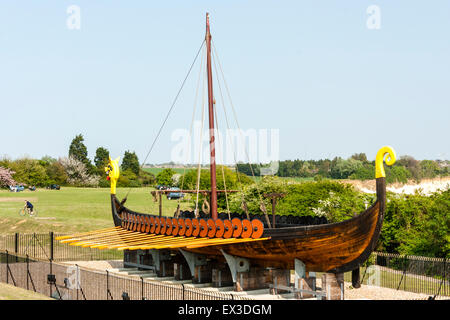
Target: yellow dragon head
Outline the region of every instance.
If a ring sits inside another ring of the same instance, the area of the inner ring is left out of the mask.
[[[111,188],[111,194],[115,194],[116,192],[116,185],[120,175],[119,162],[120,157],[116,158],[118,159],[112,160],[109,156],[109,161],[106,167],[105,166],[105,171],[107,175],[107,179],[110,180]]]

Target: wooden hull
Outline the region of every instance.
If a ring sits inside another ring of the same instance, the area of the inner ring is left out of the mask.
[[[294,259],[299,259],[305,264],[307,271],[326,272],[345,272],[353,270],[366,260],[374,249],[378,240],[383,222],[386,197],[385,188],[385,178],[377,178],[377,200],[370,208],[353,218],[342,222],[329,224],[265,229],[262,237],[270,237],[269,240],[202,247],[184,250],[219,258],[223,258],[222,250],[228,254],[250,259],[253,264],[268,267],[274,267],[288,269],[294,269]],[[125,212],[134,213],[121,205],[116,197],[112,196],[112,205],[114,222],[117,227],[121,225],[120,213]]]

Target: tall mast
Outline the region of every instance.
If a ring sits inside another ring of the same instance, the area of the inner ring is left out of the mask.
[[[213,89],[212,80],[211,57],[211,39],[209,19],[209,13],[206,13],[206,35],[207,59],[207,67],[208,89],[209,122],[210,140],[210,165],[211,187],[211,194],[210,198],[211,206],[211,216],[215,221],[218,217],[217,212],[217,191],[216,174],[215,151],[214,121],[214,104]]]

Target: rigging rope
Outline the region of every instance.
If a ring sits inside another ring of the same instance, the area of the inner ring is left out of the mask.
[[[230,130],[230,126],[228,120],[228,116],[226,110],[224,97],[223,96],[222,87],[221,87],[216,64],[217,57],[215,51],[214,52],[214,58],[213,60],[216,77],[219,89],[221,99],[222,103],[222,108],[224,112],[226,124],[227,124],[227,129]],[[230,139],[231,146],[232,146],[234,161],[236,165],[236,174],[239,186],[240,189],[243,190],[242,185],[242,184],[238,170],[237,163],[236,151],[233,145],[233,141]],[[227,203],[227,207],[229,218],[231,219],[229,210],[228,205],[227,193],[225,192]],[[244,195],[243,191],[242,193],[242,202],[245,202]],[[249,219],[248,211],[244,210],[246,214],[248,219]],[[225,178],[223,174],[223,178],[225,182]],[[216,118],[217,120],[217,116],[216,114]]]
[[[201,167],[202,157],[203,143],[202,145],[203,139],[203,134],[205,107],[205,77],[206,79],[205,75],[203,78],[202,91],[202,110],[200,138],[199,147],[199,156],[197,173],[196,200],[196,205],[194,213],[196,218],[200,217],[199,216],[198,208],[199,194],[200,181],[201,173]]]
[[[231,219],[228,198],[227,193],[226,182],[224,170],[224,165],[222,162],[221,168],[223,181],[224,187],[225,196],[227,209],[228,216],[231,221]],[[218,144],[219,149],[217,150],[223,150],[222,147],[220,138],[217,113],[217,109],[215,108],[214,107],[215,119],[217,134],[216,133]],[[222,154],[223,156],[223,151]]]
[[[204,39],[189,69],[187,74],[184,79],[180,88],[177,93],[167,114],[150,148],[145,158],[140,167],[140,171],[141,170],[146,161],[154,147],[156,142],[160,135],[164,126],[168,119],[170,114],[171,113],[180,94],[184,86],[199,55],[205,43],[205,39]],[[131,190],[131,187],[130,187],[125,197],[125,200],[129,194]]]
[[[218,63],[219,67],[222,77],[227,93],[232,108],[235,121],[239,131],[242,137],[242,132],[240,128],[236,113],[231,97],[227,83],[224,75],[218,54],[213,41],[212,40],[212,45],[214,54]],[[271,229],[271,225],[269,217],[268,217],[266,208],[259,189],[257,185],[256,184],[256,189],[258,193],[260,201],[260,208],[263,212],[265,216],[267,224]],[[253,178],[255,179],[254,171],[249,158],[247,151],[248,150],[244,147],[245,154],[249,164]]]
[[[206,53],[204,56],[202,53],[202,59],[200,65],[199,74],[198,74],[196,90],[193,108],[193,112],[190,127],[189,134],[189,138],[191,138],[192,137],[193,125],[195,118],[197,103],[199,88],[200,84],[200,80],[202,73],[204,61],[206,58]],[[183,171],[181,187],[181,193],[183,190],[184,185],[186,170],[186,166],[185,166]],[[176,213],[176,217],[178,218],[179,209],[181,200],[181,196],[179,199],[178,197],[178,205]],[[191,142],[189,139],[189,147],[190,149]],[[203,79],[203,84],[204,82],[204,77]],[[203,49],[204,51],[204,46]]]

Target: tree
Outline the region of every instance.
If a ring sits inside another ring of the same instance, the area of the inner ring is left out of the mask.
[[[411,175],[416,181],[420,181],[422,177],[420,165],[420,161],[419,161],[415,159],[411,156],[405,155],[406,156],[401,156],[397,163],[398,166],[402,166],[406,168],[411,174]]]
[[[242,173],[238,173],[225,166],[219,165],[216,167],[217,189],[220,190],[230,190],[240,190],[246,186],[253,183],[252,178]],[[188,170],[179,180],[179,186],[186,190],[186,189],[197,190],[197,184],[198,170]],[[199,190],[211,190],[211,178],[209,169],[202,169],[200,172]],[[226,198],[224,193],[218,193],[217,198],[219,208],[226,209]],[[265,176],[266,178],[272,176]],[[231,193],[227,196],[230,197]],[[224,181],[224,176],[225,178],[225,184]]]
[[[109,151],[106,148],[100,147],[98,149],[97,147],[96,154],[94,159],[94,163],[95,165],[98,169],[102,169],[108,164],[110,153],[109,155]]]
[[[136,176],[138,176],[140,171],[140,167],[138,158],[135,152],[125,151],[125,153],[122,162],[121,167],[123,171],[127,170],[131,170]]]
[[[351,156],[352,159],[362,161],[364,163],[368,162],[367,157],[365,153],[356,153]]]
[[[172,186],[173,181],[172,180],[172,176],[177,173],[172,169],[170,168],[166,168],[157,174],[156,179],[157,184],[161,185]]]
[[[0,168],[0,187],[4,187],[13,186],[17,184],[17,183],[12,177],[12,175],[15,173],[12,170],[1,167]]]
[[[87,149],[83,142],[84,138],[82,134],[78,134],[72,141],[69,148],[69,157],[77,160],[83,163],[87,167],[91,166],[91,165],[90,161],[87,156],[88,154]]]
[[[15,171],[13,178],[20,183],[31,186],[45,186],[48,182],[48,176],[46,172],[45,168],[38,160],[23,158],[11,162],[10,167],[11,170]]]
[[[440,169],[438,164],[434,161],[430,160],[424,160],[422,161],[421,161],[420,165],[422,173],[421,173],[424,178],[432,178],[436,177],[439,173]]]
[[[67,182],[72,185],[79,186],[98,186],[99,180],[99,176],[90,175],[84,163],[72,157],[64,158],[59,159],[60,164],[63,166],[68,177]]]
[[[49,184],[53,184],[64,185],[67,183],[68,177],[64,168],[60,162],[56,161],[49,164],[46,168],[46,172],[48,176],[48,180]]]
[[[341,158],[336,158],[332,161],[332,165],[330,174],[332,178],[339,179],[346,179],[352,174],[357,171],[361,166],[362,168],[362,163],[360,160],[356,160],[352,158],[345,160]]]

